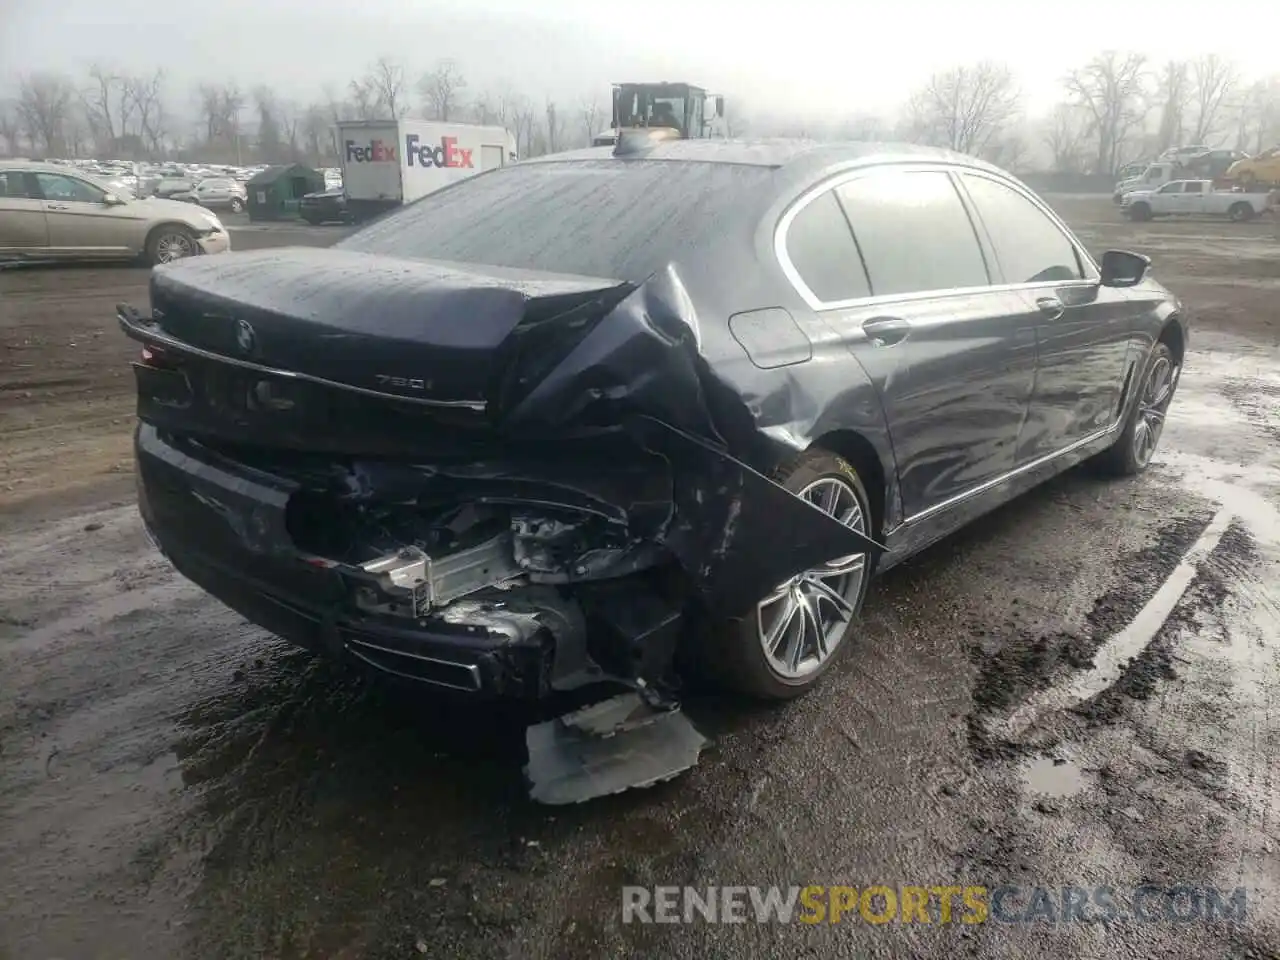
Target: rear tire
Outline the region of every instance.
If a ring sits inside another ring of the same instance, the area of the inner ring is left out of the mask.
[[[239,198],[233,198],[230,202],[230,209],[232,213],[238,214],[242,212],[244,208],[244,204]]]
[[[1234,222],[1245,222],[1252,219],[1255,214],[1255,209],[1249,204],[1242,201],[1232,205],[1229,211],[1230,219]]]
[[[1137,386],[1137,395],[1123,429],[1113,444],[1097,456],[1096,464],[1105,473],[1116,477],[1137,475],[1146,469],[1155,451],[1162,432],[1166,413],[1175,391],[1181,371],[1168,344],[1158,341],[1151,353]]]
[[[852,642],[872,573],[872,558],[862,553],[806,573],[781,586],[740,619],[713,629],[703,650],[706,670],[727,686],[754,697],[770,700],[792,699],[809,692]],[[843,459],[823,449],[808,449],[774,476],[776,481],[791,492],[810,496],[814,502],[856,529],[874,537],[869,497],[855,469]]]

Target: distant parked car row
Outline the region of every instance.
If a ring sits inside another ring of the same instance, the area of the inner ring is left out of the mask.
[[[1202,146],[1167,149],[1153,161],[1136,161],[1121,168],[1113,193],[1113,201],[1120,205],[1126,195],[1135,191],[1154,191],[1171,182],[1203,180],[1213,181],[1219,187],[1234,186],[1253,192],[1280,186],[1280,147],[1273,148],[1253,157],[1235,149],[1212,149]]]

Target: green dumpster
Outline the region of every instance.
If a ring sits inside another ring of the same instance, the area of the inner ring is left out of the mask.
[[[301,164],[272,165],[252,177],[246,184],[248,212],[251,222],[299,219],[300,199],[306,194],[325,190],[324,176],[314,169]]]

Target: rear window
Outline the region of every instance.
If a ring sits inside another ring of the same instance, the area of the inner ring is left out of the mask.
[[[336,245],[354,251],[418,259],[435,259],[641,282],[675,258],[745,224],[752,225],[771,197],[772,167],[733,164],[648,160],[521,163],[478,176],[428,196],[372,224]]]

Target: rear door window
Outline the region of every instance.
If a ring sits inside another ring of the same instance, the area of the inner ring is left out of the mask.
[[[830,303],[870,296],[871,291],[858,249],[848,223],[832,190],[827,190],[815,198],[800,210],[786,230],[786,254],[803,282],[820,302]]]
[[[867,272],[872,296],[886,296],[981,287],[991,283],[982,249],[969,216],[950,176],[943,171],[887,170],[854,179],[838,187],[836,191],[854,233]]]
[[[1013,188],[985,177],[964,174],[962,181],[980,218],[985,226],[1006,282],[1011,284],[1064,282],[1083,278],[1082,265],[1074,244],[1061,228],[1031,201]]]
[[[19,171],[0,171],[0,199],[26,199],[31,197],[28,191],[24,173]]]

